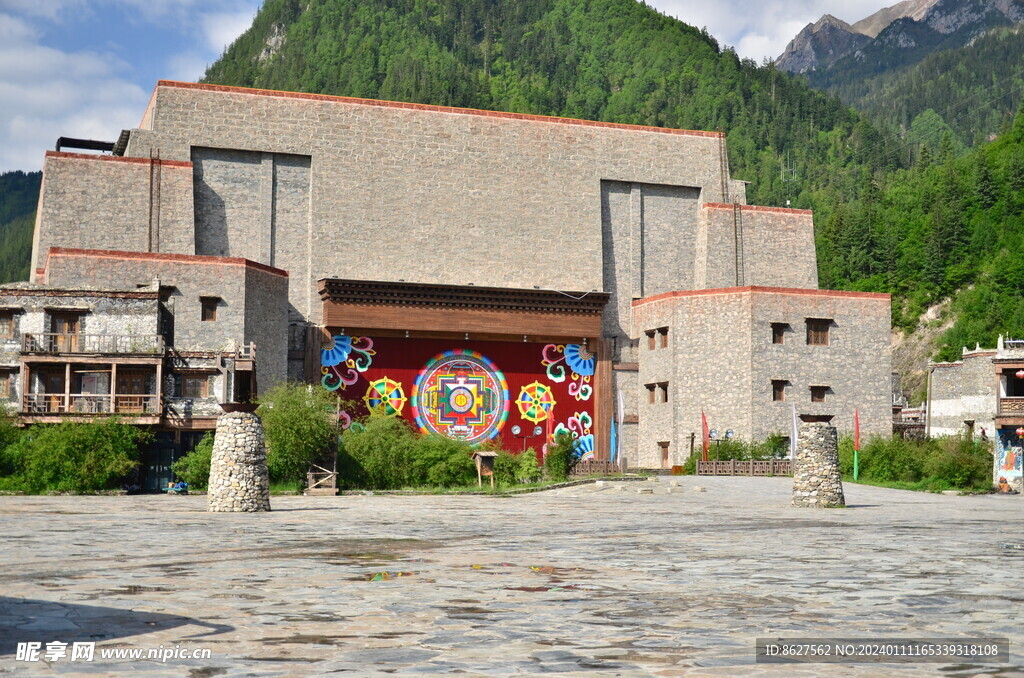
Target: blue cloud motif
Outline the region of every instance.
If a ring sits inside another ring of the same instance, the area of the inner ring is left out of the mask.
[[[588,457],[588,455],[592,457],[594,450],[594,436],[591,434],[581,436],[574,441],[572,451],[573,449],[573,455],[578,459],[584,459]]]
[[[333,338],[334,342],[332,348],[322,348],[321,353],[321,364],[325,367],[333,367],[345,362],[352,351],[352,338],[345,335],[335,335]]]
[[[595,367],[596,363],[594,354],[590,352],[584,347],[578,344],[566,344],[564,352],[566,362],[572,371],[577,374],[583,376],[591,376],[595,374]]]

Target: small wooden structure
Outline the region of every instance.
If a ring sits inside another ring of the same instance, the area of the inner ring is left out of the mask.
[[[482,487],[482,478],[489,475],[492,489],[495,485],[494,476],[494,461],[498,454],[497,452],[488,450],[477,450],[473,452],[473,458],[476,464],[478,475],[478,485]]]

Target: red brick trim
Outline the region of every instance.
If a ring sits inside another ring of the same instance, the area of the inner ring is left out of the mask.
[[[175,167],[192,169],[193,163],[189,161],[180,161],[118,156],[85,154],[51,151],[47,151],[44,155],[48,158],[54,158],[118,162],[137,164],[144,164],[148,165],[152,162],[165,167]]]
[[[801,215],[813,215],[813,211],[809,210],[751,205],[738,205],[742,211],[747,211],[771,213]],[[705,203],[701,206],[705,209],[733,209],[736,205],[728,203]]]
[[[765,294],[781,294],[799,296],[833,297],[871,299],[891,301],[891,295],[886,293],[875,293],[839,290],[826,290],[774,287],[748,286],[744,287],[717,288],[715,289],[674,291],[632,301],[632,306],[637,307],[650,303],[675,298],[716,295]]]
[[[506,112],[411,103],[294,92],[162,80],[158,80],[156,87],[168,87],[234,94],[242,94],[349,104],[466,115],[474,115],[495,118],[554,123],[679,135],[713,138],[723,138],[725,134],[720,132],[699,131],[584,120],[568,118]]]
[[[152,253],[51,247],[48,252],[47,265],[48,269],[49,258],[55,256],[70,256],[126,260],[140,260],[170,262],[199,265],[241,266],[269,273],[281,277],[288,277],[288,272],[268,265],[242,258],[160,253]]]

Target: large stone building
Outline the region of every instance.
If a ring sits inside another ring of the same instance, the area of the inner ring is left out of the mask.
[[[963,435],[993,439],[995,446],[993,480],[1004,478],[1018,490],[1022,490],[1022,458],[1024,454],[1024,341],[1005,339],[1001,336],[995,349],[984,349],[979,346],[972,350],[964,348],[961,361],[930,363],[925,418],[925,434],[931,436]]]
[[[237,320],[216,328],[219,339],[255,345],[261,387],[288,378],[319,382],[351,403],[345,422],[371,404],[407,417],[423,429],[474,441],[498,437],[510,448],[538,447],[557,430],[576,435],[581,453],[607,459],[620,450],[634,466],[661,467],[683,462],[703,410],[711,426],[747,439],[790,430],[791,405],[806,419],[832,418],[841,429],[850,430],[856,407],[865,433],[890,432],[889,296],[818,290],[811,212],[745,205],[745,183],[730,179],[723,134],[421,105],[160,81],[138,128],[124,131],[107,156],[47,153],[33,252],[34,282],[65,285],[54,273],[71,251],[94,251],[91,261],[116,261],[115,249],[139,266],[81,265],[73,274],[83,284],[150,284],[154,278],[178,291],[174,346],[204,327],[186,329],[178,313],[198,314],[202,297],[216,297]],[[224,261],[240,262],[221,269],[223,289],[192,282],[191,266]],[[259,282],[272,271],[287,271],[287,309],[277,311],[273,301],[280,288]],[[167,262],[158,273],[146,267]]]

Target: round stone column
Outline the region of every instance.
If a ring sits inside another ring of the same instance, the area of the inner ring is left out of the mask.
[[[845,507],[845,501],[839,465],[837,428],[825,423],[815,422],[801,424],[799,432],[797,453],[794,462],[793,489],[792,506],[819,508]]]
[[[270,510],[269,482],[264,435],[260,418],[253,413],[245,412],[231,412],[218,417],[212,456],[208,492],[208,512],[257,512]]]

